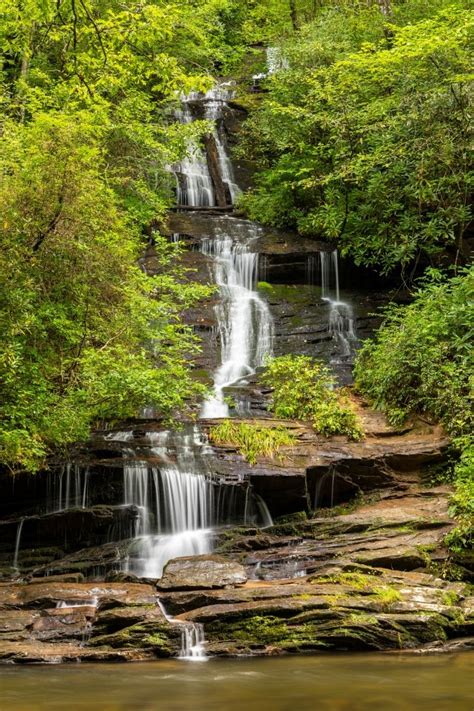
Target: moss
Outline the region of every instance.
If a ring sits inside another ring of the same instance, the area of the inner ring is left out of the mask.
[[[357,572],[342,572],[335,574],[310,580],[312,584],[327,583],[335,584],[336,583],[347,585],[359,591],[366,590],[371,593],[374,580],[368,575]]]
[[[268,298],[280,301],[285,301],[288,303],[302,306],[311,304],[314,300],[315,296],[315,288],[307,285],[293,285],[271,284],[263,281],[257,283],[257,290]]]
[[[173,654],[177,651],[177,641],[178,632],[168,625],[155,621],[151,621],[129,626],[111,634],[97,636],[92,638],[88,644],[95,647],[105,645],[114,648],[131,648],[152,649],[155,653],[159,653],[164,656],[169,656]]]
[[[448,590],[443,592],[441,596],[441,600],[444,605],[448,606],[452,606],[457,605],[460,600],[460,597],[458,593],[452,590]]]
[[[385,586],[375,587],[373,590],[374,595],[376,596],[379,603],[384,607],[389,607],[402,599],[402,595],[399,591],[392,587],[387,585],[383,585]]]
[[[300,511],[294,513],[283,516],[278,517],[275,522],[278,526],[279,525],[290,523],[290,524],[297,523],[303,523],[307,521],[308,517],[306,511]]]

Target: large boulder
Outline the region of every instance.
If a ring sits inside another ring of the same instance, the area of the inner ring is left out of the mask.
[[[163,576],[157,583],[157,588],[165,590],[206,589],[232,587],[244,584],[247,580],[247,575],[243,566],[237,563],[215,555],[195,556],[178,558],[169,562],[165,568]]]

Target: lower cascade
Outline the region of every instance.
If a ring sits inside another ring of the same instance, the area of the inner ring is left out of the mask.
[[[150,455],[158,462],[157,466],[151,466],[145,461],[124,463],[124,505],[137,507],[138,515],[134,532],[135,538],[124,565],[126,571],[145,578],[160,578],[167,562],[174,558],[205,554],[212,552],[215,530],[225,525],[234,524],[271,525],[271,517],[265,504],[250,488],[224,482],[214,476],[212,451],[197,426],[187,431],[149,433]]]

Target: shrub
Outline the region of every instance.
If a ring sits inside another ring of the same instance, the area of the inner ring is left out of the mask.
[[[455,488],[451,503],[451,512],[459,519],[459,525],[448,535],[446,542],[454,550],[472,546],[474,511],[474,447],[471,433],[474,428],[474,412],[472,405],[473,366],[472,341],[474,334],[474,313],[472,307],[474,292],[474,268],[470,267],[451,279],[447,279],[432,269],[408,307],[392,307],[386,312],[385,321],[373,340],[367,341],[359,353],[355,368],[356,385],[372,404],[386,413],[390,421],[395,424],[403,422],[409,415],[424,414],[441,422],[452,437],[454,445],[461,457],[453,472],[445,472],[445,480],[453,479]]]
[[[287,355],[273,359],[269,362],[262,381],[273,389],[271,409],[277,417],[311,421],[316,431],[327,436],[342,434],[356,440],[361,438],[363,433],[357,417],[347,400],[335,388],[335,382],[327,367],[306,356]]]

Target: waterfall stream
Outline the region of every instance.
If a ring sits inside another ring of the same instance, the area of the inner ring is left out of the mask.
[[[321,298],[329,304],[328,330],[336,345],[337,351],[332,359],[332,363],[343,362],[351,359],[358,344],[358,340],[355,330],[355,320],[352,306],[348,302],[341,300],[340,295],[338,253],[336,249],[331,252],[319,251],[319,266],[313,255],[309,256],[307,262],[307,280],[310,285],[314,285],[318,282],[316,274],[319,267],[319,284],[321,288]]]
[[[274,332],[272,316],[267,303],[260,296],[256,290],[258,274],[258,254],[250,251],[251,241],[256,238],[255,228],[250,227],[245,241],[234,243],[222,226],[214,239],[203,239],[201,248],[204,253],[212,257],[215,283],[219,286],[220,300],[216,308],[221,352],[221,363],[214,374],[214,394],[205,401],[201,413],[202,418],[220,418],[229,416],[229,407],[225,400],[225,389],[254,374],[257,368],[263,365],[266,356],[271,355]]]
[[[213,548],[214,532],[220,527],[231,524],[236,525],[241,524],[265,526],[271,524],[271,517],[265,504],[249,487],[243,488],[238,482],[230,484],[215,476],[216,462],[211,449],[197,426],[181,431],[164,431],[149,434],[150,454],[156,464],[152,466],[145,461],[124,462],[123,473],[124,505],[136,506],[139,513],[135,530],[135,541],[124,564],[124,569],[140,577],[160,578],[167,562],[175,558],[210,553]]]

